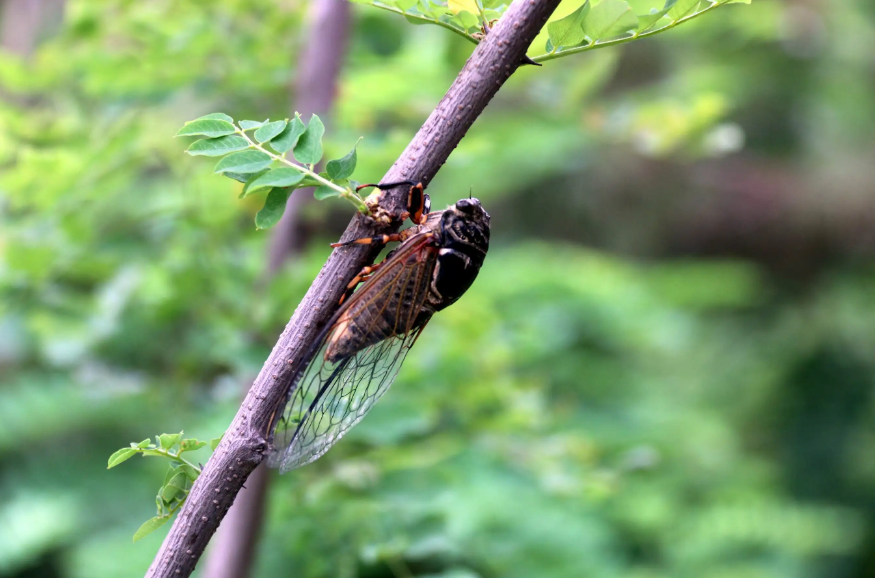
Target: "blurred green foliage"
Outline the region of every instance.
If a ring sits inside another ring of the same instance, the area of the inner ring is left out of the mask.
[[[819,5],[763,0],[748,6],[727,6],[656,38],[521,69],[481,117],[428,189],[437,208],[473,191],[493,215],[494,242],[481,276],[463,300],[433,319],[391,390],[369,416],[324,458],[273,483],[256,576],[363,577],[862,577],[875,572],[875,399],[875,277],[867,215],[872,213],[875,16],[867,0]],[[303,214],[313,235],[305,250],[269,281],[264,272],[269,235],[251,224],[263,200],[238,197],[241,184],[212,175],[213,162],[187,158],[173,135],[184,121],[220,109],[242,118],[288,118],[305,6],[274,0],[152,1],[67,0],[63,21],[28,59],[0,51],[0,488],[0,575],[104,578],[143,575],[165,530],[131,544],[131,535],[154,511],[151,499],[167,465],[139,458],[106,472],[106,457],[129,441],[170,430],[206,440],[219,435],[351,213],[341,202],[314,203]],[[340,158],[361,135],[356,178],[373,183],[391,165],[455,76],[473,46],[454,34],[365,7],[356,7],[354,29],[325,146],[328,158]]]

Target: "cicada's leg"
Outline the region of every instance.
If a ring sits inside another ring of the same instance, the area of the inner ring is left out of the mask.
[[[395,241],[400,242],[404,241],[412,235],[421,230],[421,227],[415,226],[407,229],[403,230],[396,234],[379,236],[354,240],[349,242],[331,244],[332,247],[337,247],[358,244],[386,243]],[[353,293],[357,285],[365,281],[391,258],[392,252],[382,262],[364,267],[349,283],[344,294],[340,299],[339,304],[343,304],[346,299]],[[429,237],[433,237],[433,233],[429,232],[424,234]]]
[[[357,285],[367,280],[371,274],[377,271],[386,261],[385,261],[369,266],[363,268],[349,283],[344,294],[340,299],[339,304],[342,305],[347,298],[353,293]]]
[[[395,234],[381,235],[356,239],[351,241],[332,243],[329,245],[333,248],[358,244],[386,244],[390,242],[399,242],[403,240],[403,231]]]
[[[333,248],[352,245],[356,244],[363,244],[367,245],[374,244],[386,244],[390,242],[402,242],[415,233],[421,230],[421,227],[414,226],[394,234],[380,235],[372,237],[367,237],[345,242],[340,242],[329,244]]]

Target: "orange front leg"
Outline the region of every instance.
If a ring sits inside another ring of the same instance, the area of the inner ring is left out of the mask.
[[[391,242],[399,242],[404,239],[402,230],[400,233],[361,238],[346,242],[341,242],[333,243],[329,246],[335,248],[343,246],[348,246],[356,244],[385,244]]]
[[[339,242],[330,244],[331,247],[335,248],[344,246],[348,246],[356,244],[386,244],[390,242],[402,242],[417,232],[422,230],[421,227],[414,226],[403,230],[398,233],[381,235],[371,237],[367,237],[345,242]]]

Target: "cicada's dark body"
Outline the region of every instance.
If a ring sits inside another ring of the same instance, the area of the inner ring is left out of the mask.
[[[477,199],[461,199],[446,210],[429,214],[416,213],[418,224],[395,235],[362,240],[358,242],[403,241],[380,265],[366,268],[356,280],[367,279],[335,315],[290,384],[288,401],[283,412],[275,418],[268,464],[285,472],[316,460],[361,419],[392,383],[406,354],[432,315],[455,302],[471,286],[481,267],[488,249],[490,218]]]

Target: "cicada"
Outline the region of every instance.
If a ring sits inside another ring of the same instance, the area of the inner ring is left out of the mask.
[[[490,232],[490,217],[476,198],[462,199],[443,211],[429,212],[429,200],[418,183],[410,188],[408,215],[416,224],[396,234],[361,239],[332,246],[362,243],[401,242],[381,263],[365,268],[351,283],[341,307],[331,319],[288,384],[287,401],[282,412],[274,414],[268,464],[285,472],[312,462],[329,450],[346,432],[360,421],[392,384],[406,355],[432,316],[457,301],[471,285],[477,276],[487,254]],[[404,183],[376,185],[385,188]]]

